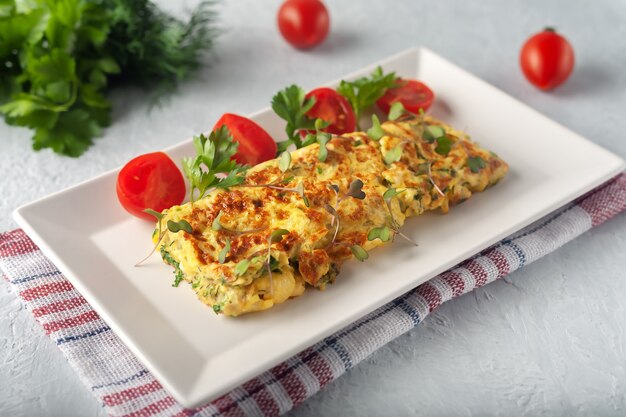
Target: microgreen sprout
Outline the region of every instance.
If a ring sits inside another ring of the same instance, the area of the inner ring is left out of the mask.
[[[144,212],[153,216],[157,219],[158,223],[158,236],[156,244],[147,256],[135,264],[136,267],[139,266],[149,258],[156,250],[160,244],[167,231],[174,233],[176,233],[182,230],[188,233],[193,233],[193,230],[190,224],[185,220],[180,220],[177,222],[168,219],[166,231],[163,231],[162,225],[162,221],[164,214],[149,208],[144,210]]]
[[[279,181],[274,181],[270,183],[260,184],[243,184],[239,187],[256,188],[266,188],[273,189],[286,192],[293,192],[298,194],[302,198],[304,203],[306,207],[310,207],[309,201],[305,193],[304,186],[304,182],[299,182],[297,186],[292,188],[288,187],[284,187],[277,185],[279,184],[288,182],[295,177],[290,177],[289,181],[285,180]]]
[[[472,173],[478,173],[483,167],[484,169],[486,165],[484,160],[480,157],[469,157],[467,163],[467,164],[470,169]]]
[[[184,231],[188,233],[193,233],[193,230],[190,224],[185,220],[174,221],[172,220],[168,220],[167,223],[167,227],[170,232],[175,233],[179,232],[180,231]]]
[[[394,238],[397,235],[399,235],[409,242],[416,246],[418,246],[416,242],[400,231],[400,226],[393,214],[391,203],[393,198],[406,191],[406,189],[398,191],[396,188],[388,188],[383,195],[383,199],[389,210],[391,227],[385,225],[371,229],[367,237],[369,241],[375,240],[377,238],[384,242]]]
[[[433,186],[439,194],[443,197],[445,197],[445,195],[444,193],[435,182],[432,176],[432,162],[431,162],[429,163],[428,164],[428,175],[429,179]]]
[[[286,151],[281,154],[281,155],[279,159],[279,164],[278,164],[280,171],[284,173],[285,172],[291,167],[291,162],[292,160],[290,151]]]
[[[374,114],[372,116],[372,127],[367,130],[367,135],[373,140],[377,141],[381,139],[385,134],[385,133],[381,126],[379,118]]]
[[[339,193],[340,190],[338,185],[332,184],[327,186],[334,191],[336,196],[336,203],[334,207],[329,204],[324,205],[325,210],[332,216],[331,222],[331,226],[335,226],[335,230],[330,245],[334,244],[340,227],[340,216],[338,212],[338,206],[345,198],[350,197],[361,200],[363,200],[366,196],[365,192],[361,190],[364,184],[361,180],[357,178],[351,182],[346,193],[340,196]]]
[[[399,144],[385,153],[383,157],[385,164],[390,165],[395,162],[399,161],[401,159],[403,148],[403,144]]]
[[[362,262],[369,258],[369,254],[368,253],[364,248],[359,245],[355,244],[350,247],[351,250],[356,259],[357,259]]]
[[[391,105],[388,115],[388,119],[392,121],[396,120],[402,116],[408,113],[404,106],[401,102],[396,102]]]
[[[231,242],[229,238],[226,238],[226,242],[224,246],[218,255],[218,262],[221,264],[225,263],[226,257],[228,253],[231,249]]]

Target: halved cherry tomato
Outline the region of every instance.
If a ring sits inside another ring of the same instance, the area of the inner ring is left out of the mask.
[[[431,105],[434,99],[434,94],[430,88],[423,83],[419,81],[411,79],[412,80],[397,79],[397,87],[389,88],[385,94],[376,102],[378,106],[384,113],[388,113],[392,104],[396,102],[401,102],[406,110],[412,113],[419,113],[420,109],[427,111]]]
[[[316,101],[312,108],[306,114],[311,118],[319,118],[331,124],[322,130],[337,135],[353,132],[356,127],[355,115],[351,106],[347,99],[332,89],[323,87],[312,90],[306,96],[306,98],[314,97]]]
[[[118,198],[121,204],[129,213],[146,220],[155,221],[154,217],[142,211],[149,208],[159,212],[181,203],[186,193],[184,179],[176,165],[164,152],[156,152],[138,156],[127,163],[118,174],[116,187]]]
[[[234,114],[225,113],[217,122],[213,128],[215,130],[224,125],[226,125],[235,141],[239,143],[238,151],[233,158],[240,164],[245,164],[253,166],[265,161],[272,159],[276,156],[277,148],[276,142],[272,138],[263,128],[253,121],[245,117]]]
[[[286,0],[279,9],[277,18],[279,29],[284,38],[296,48],[307,49],[312,47],[322,42],[326,37],[329,31],[330,21],[328,10],[320,0]]]

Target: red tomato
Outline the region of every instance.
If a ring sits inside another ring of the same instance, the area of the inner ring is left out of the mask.
[[[410,80],[398,79],[397,83],[397,87],[389,88],[385,94],[376,102],[378,106],[384,113],[388,113],[392,104],[396,102],[401,102],[406,110],[415,114],[419,113],[420,109],[427,111],[431,105],[434,99],[434,94],[430,88],[420,81],[414,80]]]
[[[226,125],[234,139],[239,145],[238,150],[234,157],[237,162],[241,164],[245,164],[253,166],[265,161],[272,159],[276,156],[277,148],[276,142],[272,138],[263,128],[253,121],[245,117],[234,114],[225,113],[218,121],[213,128],[213,131],[224,125]]]
[[[309,92],[305,98],[315,97],[316,101],[312,108],[305,114],[312,118],[319,118],[331,124],[322,130],[332,134],[339,135],[346,133],[354,132],[356,127],[355,115],[351,106],[347,99],[332,89],[323,87],[315,89]]]
[[[121,204],[129,213],[146,220],[155,221],[154,217],[142,211],[147,208],[160,212],[182,202],[186,193],[184,179],[176,165],[164,152],[156,152],[138,156],[127,163],[118,174],[116,187],[118,198]]]
[[[322,42],[326,37],[329,31],[330,21],[328,11],[323,3],[319,0],[286,0],[279,9],[278,14],[278,24],[280,32],[285,39],[296,48],[307,49],[312,47]]]
[[[556,87],[564,82],[570,75],[574,66],[574,55],[573,48],[567,40],[558,34],[552,29],[548,28],[542,32],[536,34],[527,40],[523,46],[520,55],[520,66],[527,80],[537,87],[543,90],[548,90]]]

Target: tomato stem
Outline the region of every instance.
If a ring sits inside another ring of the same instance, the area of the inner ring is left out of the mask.
[[[549,32],[556,33],[556,29],[554,27],[548,26],[544,29],[545,32]]]

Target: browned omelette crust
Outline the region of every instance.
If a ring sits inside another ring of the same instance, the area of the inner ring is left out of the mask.
[[[366,237],[372,228],[396,223],[401,226],[406,217],[437,209],[447,213],[449,206],[460,202],[500,180],[508,170],[507,164],[494,154],[479,147],[464,134],[428,116],[397,122],[385,122],[382,127],[386,134],[378,141],[371,140],[365,133],[359,132],[333,137],[327,146],[329,157],[322,163],[318,157],[319,145],[315,144],[292,152],[292,166],[285,174],[279,170],[277,159],[257,165],[248,171],[245,184],[226,190],[215,190],[203,199],[167,210],[161,221],[186,219],[193,228],[193,233],[166,233],[159,247],[165,260],[177,268],[177,273],[190,283],[201,300],[218,312],[233,316],[265,309],[302,293],[307,285],[322,289],[335,279],[342,263],[353,256],[350,247],[357,244],[368,250],[385,243],[378,239],[370,241]],[[440,125],[452,143],[449,153],[443,156],[435,151],[438,142],[430,143],[423,139],[423,131],[426,125]],[[366,197],[362,200],[343,196],[354,179],[361,179]],[[398,145],[402,148],[401,160],[386,165],[383,156]],[[289,231],[280,242],[269,244],[268,238],[277,228]],[[390,187],[402,192],[387,205],[382,196]],[[468,158],[481,158],[485,167],[472,171],[468,165]],[[334,206],[339,215],[339,230],[333,242],[337,224],[324,205]],[[221,231],[212,230],[211,225],[220,212]],[[219,253],[230,242],[224,263],[218,263]],[[234,272],[241,261],[250,262],[244,273]],[[298,192],[287,190],[297,188],[301,183],[309,206]],[[272,260],[273,271],[270,278],[267,265],[268,253]],[[333,184],[340,188],[338,194],[331,188]]]

